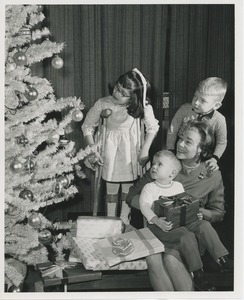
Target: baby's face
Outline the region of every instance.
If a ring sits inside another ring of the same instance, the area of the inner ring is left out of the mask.
[[[172,179],[171,176],[173,169],[173,164],[171,160],[167,157],[161,156],[157,156],[153,158],[152,168],[151,166],[150,172],[152,179],[161,181],[163,180],[164,181],[163,184],[167,184],[171,182]]]
[[[216,109],[216,105],[218,102],[218,96],[213,95],[209,95],[203,94],[198,91],[196,91],[192,101],[192,107],[195,112],[201,114],[205,114],[209,112],[213,109]]]

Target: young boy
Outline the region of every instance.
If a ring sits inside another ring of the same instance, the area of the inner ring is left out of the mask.
[[[153,158],[153,163],[150,172],[151,172],[151,176],[154,181],[145,185],[140,195],[140,208],[142,213],[146,218],[148,222],[148,228],[163,242],[166,247],[174,248],[174,244],[179,244],[182,253],[190,270],[193,274],[194,278],[194,282],[198,289],[204,291],[214,291],[215,287],[208,283],[204,277],[203,266],[198,247],[198,243],[195,235],[184,227],[180,227],[172,229],[172,223],[165,220],[165,217],[158,217],[153,211],[153,202],[159,198],[159,196],[172,196],[184,192],[182,184],[172,180],[177,176],[181,169],[181,163],[171,151],[163,150],[156,153]]]
[[[225,150],[227,145],[227,133],[226,122],[225,118],[221,113],[217,111],[221,106],[225,95],[227,90],[227,83],[220,78],[216,77],[209,77],[199,83],[194,96],[191,104],[187,103],[183,104],[176,113],[172,120],[171,125],[168,131],[167,137],[166,148],[169,150],[174,151],[177,138],[180,135],[184,128],[184,124],[191,119],[207,119],[213,128],[215,133],[216,141],[216,145],[215,150],[211,159],[205,162],[209,171],[213,171],[215,167]]]

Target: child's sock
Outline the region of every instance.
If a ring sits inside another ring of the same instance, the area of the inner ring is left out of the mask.
[[[130,207],[126,204],[125,200],[127,195],[127,193],[122,193],[121,196],[121,210],[120,217],[123,222],[127,225],[131,224],[130,223],[130,215],[131,211]]]
[[[118,194],[106,194],[105,202],[106,204],[106,215],[108,216],[115,217],[117,216],[118,200]]]

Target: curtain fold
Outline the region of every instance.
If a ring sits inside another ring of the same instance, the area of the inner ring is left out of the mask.
[[[174,114],[181,104],[185,102],[191,102],[197,84],[202,80],[208,77],[213,76],[221,77],[228,82],[228,92],[223,103],[228,102],[228,107],[233,111],[233,104],[234,88],[234,5],[171,5],[170,10],[171,15],[170,22],[170,67],[169,81],[170,99],[170,119]]]
[[[226,116],[228,129],[228,146],[225,154],[229,162],[234,164],[234,20],[234,5],[229,4],[225,5],[182,5],[45,5],[46,24],[52,33],[51,40],[65,42],[65,49],[60,55],[64,61],[64,67],[58,71],[51,67],[51,59],[44,60],[44,76],[51,81],[57,97],[77,96],[81,98],[85,105],[84,114],[92,106],[97,99],[108,94],[108,84],[113,82],[123,73],[135,67],[144,73],[152,85],[152,102],[156,116],[162,125],[162,95],[169,90],[170,94],[170,105],[169,109],[170,119],[182,103],[191,101],[198,82],[207,77],[212,76],[223,77],[228,83],[228,91],[220,111]],[[80,193],[75,200],[62,205],[58,214],[64,216],[67,210],[91,212],[94,193],[94,173],[86,169],[87,179],[77,183]],[[74,131],[69,138],[75,141],[77,149],[84,148],[83,138],[80,127],[82,122],[73,124]],[[161,148],[162,127],[152,148],[152,154]],[[226,179],[233,185],[233,176]],[[168,87],[164,90],[166,80]],[[233,166],[228,170],[233,170]]]

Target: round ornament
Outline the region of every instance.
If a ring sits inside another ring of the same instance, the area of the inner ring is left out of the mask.
[[[57,181],[54,185],[54,190],[57,195],[61,195],[63,191],[63,187],[64,188],[62,184],[61,183]]]
[[[37,5],[37,10],[38,12],[42,12],[43,10],[43,5]]]
[[[45,141],[49,144],[56,143],[59,141],[60,136],[56,131],[52,131],[49,135],[47,140]]]
[[[58,55],[54,55],[56,56],[52,59],[51,63],[53,67],[53,68],[57,69],[61,69],[62,68],[64,63],[62,57],[61,59]]]
[[[23,135],[21,135],[21,136],[17,138],[17,143],[21,145],[25,145],[24,146],[29,143],[28,139]]]
[[[24,189],[24,190],[20,192],[19,197],[23,199],[26,199],[32,201],[33,199],[33,194],[30,190],[26,189]]]
[[[28,218],[28,223],[31,227],[36,228],[40,227],[41,223],[41,219],[39,215],[35,213],[31,214]]]
[[[77,109],[72,113],[72,119],[76,122],[80,122],[83,118],[83,114],[81,110]]]
[[[20,36],[27,37],[25,38],[31,39],[31,31],[29,27],[27,26],[22,26],[19,31],[18,34]]]
[[[23,167],[24,167],[22,163],[16,159],[10,164],[10,168],[13,173],[19,173],[23,171]]]
[[[39,242],[40,242],[44,245],[50,245],[53,241],[52,233],[48,230],[44,230],[40,232],[39,231],[38,238]]]
[[[35,167],[35,163],[30,159],[28,159],[24,166],[25,170],[31,173],[34,171]]]
[[[69,185],[69,181],[68,177],[64,176],[61,176],[57,181],[65,188],[67,188]]]
[[[25,65],[27,63],[27,59],[26,54],[20,51],[19,51],[15,53],[13,57],[13,59],[17,66],[18,64],[18,66]]]
[[[17,293],[22,291],[22,290],[20,286],[17,286],[13,285],[9,287],[8,292],[10,292]]]
[[[38,93],[36,89],[31,86],[30,85],[24,94],[24,96],[25,96],[27,100],[31,101],[36,99],[38,97]]]

